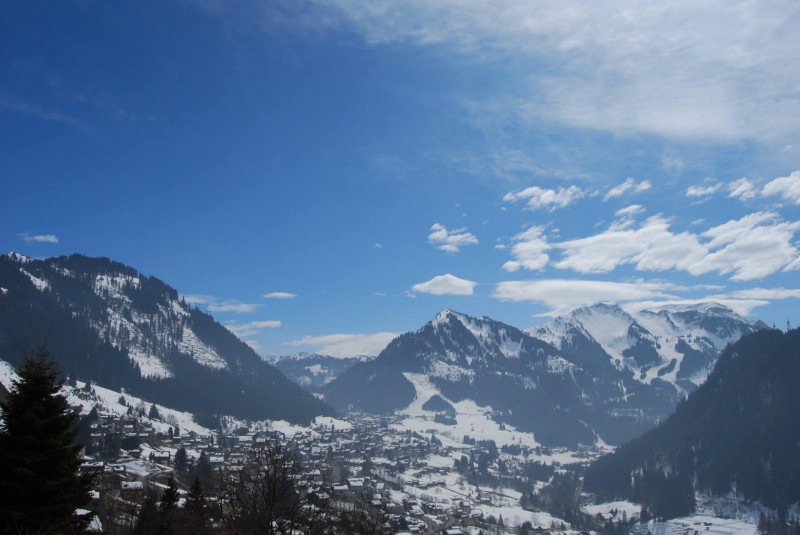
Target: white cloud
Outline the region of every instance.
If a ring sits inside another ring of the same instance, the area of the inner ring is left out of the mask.
[[[476,282],[471,281],[459,278],[449,274],[437,276],[428,281],[416,284],[411,287],[413,292],[437,295],[473,295]]]
[[[381,243],[375,243],[374,246],[374,248],[380,249],[383,248],[383,247]]]
[[[609,199],[621,196],[630,190],[637,193],[651,189],[651,184],[647,179],[637,184],[634,178],[629,177],[623,182],[612,188],[604,195],[603,200],[608,201]]]
[[[744,177],[732,182],[728,185],[729,197],[734,198],[738,198],[742,200],[748,200],[756,197],[757,192],[753,183],[745,177]]]
[[[637,270],[662,271],[672,269],[686,270],[694,263],[700,261],[707,251],[698,241],[696,236],[686,232],[675,234],[669,230],[670,222],[661,216],[649,217],[638,229],[622,228],[613,225],[606,231],[589,237],[562,242],[553,245],[563,251],[561,259],[553,264],[560,269],[568,269],[581,273],[601,273],[611,271],[623,264],[634,264]]]
[[[293,293],[283,292],[277,291],[279,292],[274,292],[268,293],[263,295],[263,298],[270,299],[292,299],[297,297],[297,295]]]
[[[650,282],[644,281],[622,282],[564,279],[543,279],[539,280],[530,280],[508,281],[498,283],[492,296],[501,300],[534,303],[546,306],[549,310],[541,316],[554,316],[568,313],[579,307],[603,301],[623,302],[627,301],[660,298],[673,298],[666,292],[675,288],[671,285],[663,282]]]
[[[765,185],[761,192],[763,196],[769,196],[780,195],[782,199],[796,204],[800,204],[800,171],[794,171],[788,176],[776,178]]]
[[[502,267],[509,272],[514,272],[522,268],[530,270],[541,270],[548,264],[550,257],[546,252],[551,248],[544,233],[544,227],[537,226],[533,226],[523,232],[513,237],[514,244],[511,248],[511,254],[514,260],[506,262]]]
[[[254,321],[242,324],[227,324],[226,327],[240,338],[252,337],[265,329],[274,329],[281,326],[283,322],[276,320],[264,320],[260,321]]]
[[[209,312],[237,313],[238,314],[255,312],[254,311],[262,305],[257,304],[239,303],[234,303],[229,302],[225,303],[215,303],[209,304],[207,308]]]
[[[712,195],[718,191],[722,186],[721,182],[707,186],[691,186],[687,188],[686,195],[688,197],[704,197]]]
[[[44,243],[59,244],[59,239],[53,234],[46,234],[32,235],[26,232],[18,235],[19,237],[27,243]]]
[[[299,340],[289,342],[285,345],[296,346],[309,346],[311,351],[339,358],[344,358],[365,355],[377,355],[395,338],[401,333],[379,332],[372,334],[336,334],[317,336],[306,336]]]
[[[800,228],[800,222],[786,222],[773,212],[758,212],[711,228],[699,234],[672,231],[670,221],[660,215],[652,216],[635,228],[632,218],[613,222],[607,230],[587,237],[557,242],[548,242],[541,227],[534,227],[514,237],[515,242],[511,250],[513,259],[503,264],[503,269],[512,272],[520,269],[543,270],[549,263],[558,268],[585,274],[592,273],[608,273],[623,265],[633,265],[637,271],[660,271],[677,270],[699,275],[714,272],[729,276],[733,280],[750,280],[762,278],[782,270],[787,271],[800,269],[800,260],[797,249],[793,243],[794,236]],[[561,251],[561,257],[551,261],[548,251]],[[624,210],[626,214],[636,212],[630,208]]]
[[[798,251],[792,243],[793,237],[800,227],[800,222],[786,222],[779,219],[778,215],[772,212],[757,212],[712,228],[702,233],[703,237],[711,239],[706,245],[710,251],[707,255],[689,268],[689,272],[696,275],[714,271],[724,274],[732,273],[731,280],[751,280],[766,277],[786,267],[798,257]]]
[[[502,198],[506,202],[515,202],[526,199],[527,203],[526,209],[532,210],[545,209],[552,211],[558,208],[564,208],[576,200],[585,197],[586,193],[580,188],[574,185],[565,188],[561,187],[556,190],[550,189],[546,189],[535,186],[530,187],[518,192],[509,192]]]
[[[629,218],[642,213],[646,210],[643,206],[635,204],[619,210],[615,212],[615,216],[618,217]]]
[[[478,240],[472,233],[466,232],[465,228],[456,229],[452,231],[448,231],[445,226],[439,223],[435,223],[431,228],[432,232],[428,237],[429,242],[434,245],[439,249],[448,252],[454,253],[459,252],[460,248],[467,245],[478,245]]]

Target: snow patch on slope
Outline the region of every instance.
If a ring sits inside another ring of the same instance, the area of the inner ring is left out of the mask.
[[[20,268],[20,271],[29,278],[34,286],[40,291],[44,291],[50,288],[49,284],[46,280],[38,278],[33,275],[24,269]]]
[[[130,302],[128,296],[124,294],[125,285],[131,285],[135,288],[139,288],[140,282],[139,278],[118,274],[98,274],[94,280],[93,289],[98,296],[110,299],[118,300],[126,302]]]
[[[579,323],[583,330],[587,334],[601,345],[614,359],[624,360],[623,352],[636,343],[628,334],[629,330],[634,323],[634,319],[622,310],[613,305],[597,305],[576,311],[575,318]]]
[[[128,351],[129,356],[138,366],[142,377],[147,378],[161,379],[166,378],[173,377],[173,373],[169,370],[161,360],[154,356],[145,353],[135,348]]]
[[[215,369],[225,369],[228,367],[227,363],[215,350],[204,344],[188,326],[183,328],[182,337],[178,344],[178,348],[180,352],[192,356],[193,359],[200,364]]]

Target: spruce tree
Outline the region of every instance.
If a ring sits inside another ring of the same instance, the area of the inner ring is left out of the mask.
[[[199,478],[195,477],[194,481],[188,491],[182,518],[180,522],[181,529],[180,533],[190,533],[194,535],[200,535],[210,533],[210,524],[208,512],[208,506],[203,487]]]
[[[84,530],[91,521],[92,514],[78,515],[75,510],[89,504],[92,476],[79,473],[81,447],[75,443],[77,414],[70,408],[65,397],[59,392],[62,385],[55,364],[46,360],[47,352],[41,348],[37,357],[29,356],[19,368],[19,379],[13,382],[13,387],[2,407],[2,421],[0,428],[0,489],[0,533],[70,533]]]
[[[176,520],[176,510],[179,499],[177,483],[171,473],[168,480],[168,487],[163,493],[158,505],[158,509],[160,518],[158,535],[168,535],[174,532]]]

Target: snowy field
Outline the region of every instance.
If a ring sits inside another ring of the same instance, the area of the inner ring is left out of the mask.
[[[408,407],[398,413],[403,419],[391,428],[401,431],[410,430],[425,436],[435,433],[444,446],[461,447],[464,435],[468,435],[477,440],[494,440],[498,447],[517,444],[533,449],[540,445],[536,440],[533,433],[520,431],[509,425],[502,426],[492,419],[492,407],[480,406],[469,399],[455,403],[442,394],[436,386],[432,384],[428,376],[423,374],[405,373],[405,377],[413,384],[416,390],[416,397]],[[421,408],[433,395],[438,395],[452,405],[456,412],[456,425],[447,425],[433,421],[436,413]],[[562,464],[584,462],[588,459],[584,453],[555,448],[547,454],[537,455],[532,454],[529,459],[551,464],[555,462]],[[600,443],[594,457],[613,450],[607,445]]]

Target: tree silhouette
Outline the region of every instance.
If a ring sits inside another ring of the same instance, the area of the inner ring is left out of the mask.
[[[2,424],[0,428],[0,471],[3,475],[0,485],[0,527],[1,533],[69,533],[83,531],[90,523],[93,513],[80,515],[75,512],[89,503],[92,478],[90,474],[79,474],[81,447],[75,443],[77,432],[75,425],[78,415],[69,406],[65,397],[59,392],[63,383],[58,378],[59,373],[54,363],[47,360],[47,351],[40,347],[36,357],[31,354],[22,364],[19,370],[19,379],[13,382],[13,387],[2,407]]]

